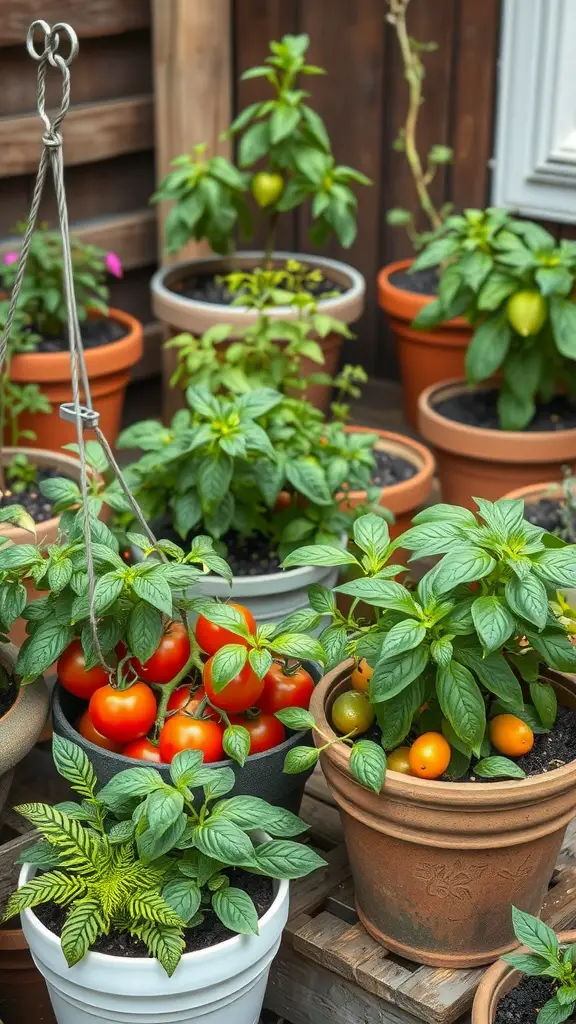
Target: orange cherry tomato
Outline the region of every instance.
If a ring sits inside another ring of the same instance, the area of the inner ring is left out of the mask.
[[[209,655],[215,654],[219,649],[228,644],[235,644],[250,647],[249,643],[240,635],[212,622],[200,614],[196,625],[195,634],[199,645],[204,652]],[[229,606],[235,608],[242,616],[250,633],[254,634],[256,627],[255,621],[250,611],[239,603],[229,602]]]
[[[530,727],[514,714],[499,714],[489,722],[489,736],[494,747],[502,754],[513,757],[519,757],[531,750],[534,743],[534,735]]]
[[[156,701],[152,691],[144,682],[138,682],[121,691],[109,685],[102,687],[93,694],[89,706],[90,717],[96,729],[106,737],[125,744],[146,735],[154,723],[157,711]]]
[[[108,738],[101,734],[95,727],[90,716],[89,710],[87,708],[77,721],[76,726],[77,730],[85,739],[102,748],[117,753],[123,752],[123,744]]]
[[[404,774],[411,774],[410,761],[410,747],[406,746],[401,746],[391,751],[387,756],[387,769]]]
[[[367,693],[369,688],[369,684],[373,674],[373,669],[363,657],[354,667],[351,677],[351,682],[354,689],[359,692],[363,693]]]
[[[223,727],[215,721],[193,718],[181,711],[166,720],[160,734],[160,753],[162,762],[170,763],[175,755],[185,749],[194,749],[203,751],[205,763],[215,762],[223,759],[224,755],[223,744]]]
[[[300,665],[286,668],[283,663],[273,662],[264,679],[264,687],[258,705],[262,711],[272,714],[287,707],[299,707],[308,709],[314,686],[313,677]]]
[[[108,674],[100,664],[86,670],[85,665],[85,658],[80,639],[74,639],[64,651],[57,662],[57,672],[61,685],[69,692],[85,700],[89,700],[94,692],[99,688],[108,684],[109,680]]]
[[[451,749],[446,739],[441,733],[429,732],[421,735],[411,746],[409,756],[409,764],[411,773],[419,778],[428,779],[438,779],[446,770],[451,760]]]
[[[254,706],[258,705],[264,686],[264,680],[260,680],[247,661],[240,671],[225,687],[217,693],[214,688],[212,674],[213,656],[204,664],[203,675],[203,682],[206,695],[215,706],[227,712],[237,713],[245,711]]]

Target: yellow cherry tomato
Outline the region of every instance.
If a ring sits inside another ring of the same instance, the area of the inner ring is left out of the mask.
[[[351,682],[354,689],[361,693],[367,693],[369,688],[369,683],[373,673],[373,669],[363,657],[354,667],[351,677]]]
[[[516,332],[523,337],[538,334],[547,319],[548,311],[548,306],[546,301],[538,290],[523,290],[512,295],[507,304],[507,314],[509,322]]]
[[[501,753],[508,756],[518,757],[528,752],[534,744],[534,735],[530,727],[518,717],[512,714],[501,714],[493,718],[489,724],[489,736],[494,747]]]
[[[426,779],[437,779],[447,770],[451,757],[451,749],[446,739],[441,733],[429,732],[421,735],[412,745],[410,749],[409,759],[410,769],[413,775]]]
[[[387,756],[387,769],[404,774],[411,774],[410,759],[410,747],[406,746],[401,746],[391,751]]]

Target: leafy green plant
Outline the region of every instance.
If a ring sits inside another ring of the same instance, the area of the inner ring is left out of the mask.
[[[551,978],[554,984],[555,994],[538,1011],[538,1024],[561,1024],[571,1018],[576,1008],[576,945],[562,945],[553,929],[539,919],[513,906],[512,911],[514,931],[519,942],[529,948],[529,953],[517,953],[504,956],[503,960],[527,976],[537,976]]]
[[[271,98],[250,105],[237,116],[226,134],[238,139],[238,167],[221,156],[206,157],[206,145],[195,146],[192,155],[178,156],[152,201],[175,201],[166,223],[167,247],[175,252],[192,239],[207,240],[214,251],[225,254],[232,249],[234,228],[238,227],[247,238],[251,232],[251,219],[246,199],[250,192],[266,222],[266,261],[268,265],[274,249],[279,216],[311,201],[311,241],[322,246],[333,233],[346,248],[351,245],[356,235],[356,198],[350,186],[354,183],[369,185],[369,178],[350,167],[336,164],[326,128],[320,116],[306,102],[310,94],[299,86],[299,79],[324,73],[322,69],[305,61],[310,39],[305,35],[287,35],[279,42],[272,42],[264,64],[246,71],[241,79],[265,78],[271,86]],[[257,171],[252,168],[263,161],[264,165]]]
[[[23,440],[34,441],[37,435],[32,431],[20,427],[20,418],[23,413],[48,413],[52,410],[49,401],[36,384],[21,384],[10,379],[10,360],[16,351],[23,351],[34,346],[37,336],[30,328],[29,317],[21,310],[17,310],[4,362],[0,369],[0,441],[6,440],[10,446],[17,447]],[[15,456],[4,468],[4,475],[0,466],[0,488],[2,488],[3,475],[13,490],[15,484],[23,481],[23,456]],[[5,300],[0,302],[0,332],[4,329],[9,303]]]
[[[437,208],[430,190],[440,166],[450,163],[453,157],[453,150],[445,145],[433,144],[424,160],[418,148],[417,136],[419,119],[424,102],[423,89],[425,68],[421,55],[438,49],[436,42],[419,42],[409,34],[407,23],[407,11],[410,0],[387,0],[387,20],[394,28],[400,49],[409,98],[405,122],[394,144],[394,149],[405,156],[413,178],[420,206],[431,228],[427,231],[419,232],[412,211],[402,208],[390,209],[387,213],[387,221],[390,226],[404,226],[415,249],[420,249],[429,239],[431,234],[439,229],[452,208],[451,204],[445,204],[441,209]]]
[[[512,218],[503,209],[465,210],[462,216],[449,216],[415,262],[413,270],[440,266],[439,298],[422,309],[414,324],[427,329],[459,315],[465,315],[475,330],[466,354],[466,373],[471,384],[487,380],[498,371],[502,376],[502,383],[494,383],[499,389],[498,410],[502,429],[523,430],[534,416],[537,400],[548,401],[557,393],[558,382],[562,382],[571,395],[576,394],[576,304],[572,298],[576,280],[576,243],[565,239],[558,244],[551,234],[537,224]]]
[[[555,691],[542,675],[542,665],[563,671],[576,671],[576,650],[552,604],[558,588],[576,586],[576,547],[525,521],[523,501],[476,499],[479,516],[464,508],[440,504],[418,513],[411,528],[391,544],[385,521],[372,515],[363,516],[354,523],[353,538],[360,557],[329,545],[306,546],[288,555],[283,566],[328,565],[352,567],[355,578],[334,589],[354,600],[347,616],[337,608],[334,594],[318,585],[310,589],[311,609],[331,616],[331,623],[319,638],[332,668],[348,655],[366,659],[373,670],[369,693],[381,732],[381,746],[365,739],[350,768],[359,780],[378,790],[384,779],[386,760],[383,752],[399,746],[407,737],[430,731],[443,732],[453,751],[448,776],[455,779],[466,773],[473,761],[475,775],[523,777],[523,770],[511,759],[493,756],[489,733],[490,718],[507,712],[527,723],[534,732],[550,731],[554,726],[557,705]],[[412,591],[394,579],[406,570],[390,561],[399,546],[413,552],[412,558],[443,556]],[[285,771],[298,770],[298,754],[293,753]],[[370,607],[372,619],[363,616],[361,603]],[[318,757],[318,750],[307,753],[308,765]]]
[[[51,902],[68,909],[61,935],[62,950],[70,967],[79,962],[103,934],[128,933],[141,941],[171,977],[184,952],[184,930],[200,926],[206,914],[214,914],[229,930],[241,934],[258,934],[258,914],[249,893],[232,883],[228,871],[238,867],[274,879],[297,879],[326,864],[312,849],[291,839],[308,827],[291,813],[255,797],[226,797],[236,782],[232,769],[204,767],[200,751],[186,750],[176,756],[170,766],[171,784],[166,783],[154,768],[139,767],[121,772],[97,793],[95,772],[81,748],[55,735],[52,749],[57,769],[82,800],[58,805],[26,804],[16,808],[44,837],[22,855],[24,862],[33,864],[41,872],[11,895],[5,917]],[[250,833],[263,829],[267,835],[259,843]]]

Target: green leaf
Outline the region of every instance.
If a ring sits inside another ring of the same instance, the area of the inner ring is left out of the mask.
[[[49,620],[40,623],[35,629],[33,635],[26,640],[20,650],[16,664],[16,671],[26,681],[32,681],[54,663],[73,640],[74,634],[70,626]]]
[[[241,139],[239,147],[238,155],[240,166],[243,168],[251,166],[267,153],[270,143],[270,135],[267,121],[258,121],[250,126]]]
[[[509,964],[514,968],[529,976],[539,976],[544,974],[549,970],[550,966],[549,960],[536,954],[509,954],[502,957],[502,960]]]
[[[216,768],[206,767],[206,772],[210,774],[210,779],[201,783],[204,789],[205,797],[206,800],[212,800],[225,795],[233,789],[236,779],[234,771],[230,767],[220,768]]]
[[[410,615],[418,614],[418,606],[409,591],[399,583],[373,577],[356,579],[335,588],[335,592],[357,597],[374,606],[404,612]]]
[[[506,357],[512,338],[512,329],[508,320],[506,307],[487,317],[476,330],[466,351],[465,366],[468,378],[473,382],[478,382],[486,380],[500,367]]]
[[[539,629],[544,629],[548,616],[548,598],[546,590],[542,582],[533,573],[521,581],[517,577],[508,582],[505,587],[505,595],[506,601],[515,614],[535,625]]]
[[[576,305],[571,299],[552,296],[549,302],[551,324],[556,346],[561,355],[570,360],[576,359]]]
[[[309,827],[295,815],[283,808],[272,806],[259,797],[239,796],[217,803],[212,812],[231,821],[246,831],[256,828],[261,828],[275,836],[289,837],[301,834]]]
[[[382,559],[386,553],[390,541],[388,525],[382,517],[372,514],[368,514],[359,517],[353,524],[353,535],[356,545],[372,559],[377,562]]]
[[[461,648],[456,646],[454,650],[454,658],[476,674],[485,687],[508,704],[514,707],[522,707],[523,703],[522,690],[519,682],[507,661],[500,653],[494,652],[488,655],[484,654],[481,648]]]
[[[386,756],[381,746],[371,740],[359,740],[353,745],[350,757],[350,770],[353,776],[365,787],[379,793],[384,783],[386,771]]]
[[[282,563],[282,568],[289,568],[297,566],[338,566],[352,564],[358,564],[357,560],[352,554],[338,547],[327,545],[312,545],[302,547],[290,553]]]
[[[175,912],[182,921],[187,924],[194,916],[200,907],[201,901],[201,893],[197,882],[191,879],[173,879],[167,882],[162,891],[162,896],[165,901]]]
[[[488,652],[496,651],[506,642],[515,630],[516,624],[515,618],[501,598],[494,596],[478,597],[472,605],[471,611],[476,631],[484,649]]]
[[[290,880],[303,877],[313,871],[326,866],[326,862],[313,850],[301,843],[288,840],[273,840],[259,845],[254,852],[254,863],[259,872],[273,878],[284,880]]]
[[[223,746],[225,753],[242,767],[243,767],[250,752],[250,735],[247,729],[240,725],[228,725],[224,731],[223,736]]]
[[[201,853],[218,860],[225,864],[249,866],[255,863],[254,850],[249,837],[237,826],[231,822],[219,817],[210,817],[204,824],[198,825],[195,832],[195,846]]]
[[[230,930],[239,934],[259,934],[258,917],[256,909],[252,900],[246,892],[233,886],[230,886],[214,893],[212,897],[212,906],[218,918]]]
[[[163,781],[156,769],[149,767],[137,767],[122,771],[115,775],[98,793],[98,799],[113,810],[122,808],[130,798],[144,796],[151,792],[164,787]]]
[[[83,749],[69,740],[54,733],[52,744],[52,755],[56,769],[61,776],[69,782],[73,789],[86,799],[93,799],[97,782],[96,774]]]
[[[188,490],[184,494],[178,495],[174,498],[172,505],[173,518],[176,531],[180,537],[185,538],[202,519],[202,509],[199,497],[195,490]]]
[[[474,749],[482,742],[486,725],[485,707],[481,692],[474,678],[467,668],[454,661],[445,668],[439,668],[436,677],[436,691],[442,711],[456,733],[467,745]]]
[[[519,942],[534,952],[543,956],[551,963],[558,957],[559,949],[559,941],[554,931],[547,925],[539,919],[512,906],[512,917],[514,932]]]
[[[447,667],[451,661],[453,657],[454,650],[452,642],[446,637],[442,637],[431,643],[430,648],[431,657],[436,664],[441,667]]]
[[[382,658],[377,662],[370,683],[371,700],[376,703],[380,701],[386,701],[395,696],[421,675],[429,660],[429,648],[422,645],[413,650],[392,658]]]
[[[179,817],[163,830],[148,828],[144,831],[137,833],[136,840],[138,855],[141,861],[148,864],[163,857],[172,850],[177,847],[186,829],[188,819],[183,812]]]
[[[474,774],[484,778],[508,777],[522,779],[526,777],[526,774],[520,766],[513,761],[505,757],[499,756],[490,756],[477,762],[474,768]]]
[[[269,124],[270,136],[270,140],[272,144],[277,144],[291,134],[300,122],[301,114],[300,109],[278,101],[271,116]]]
[[[162,575],[155,570],[145,575],[138,575],[133,578],[132,585],[135,594],[150,605],[168,616],[172,615],[173,606],[171,588]]]
[[[330,626],[323,631],[319,638],[326,654],[327,660],[326,665],[329,670],[339,664],[344,658],[348,642],[348,636],[347,629],[343,626]]]
[[[147,799],[145,812],[150,828],[159,833],[164,832],[177,821],[183,811],[184,803],[183,793],[173,790],[159,789],[149,794]]]
[[[455,542],[461,543],[470,531],[470,527],[448,521],[433,520],[428,522],[422,522],[412,527],[402,535],[402,546],[414,552],[414,557],[427,557],[445,553],[451,550]],[[473,529],[478,529],[475,522]]]
[[[538,1024],[562,1024],[573,1016],[574,1008],[574,1002],[563,1003],[560,998],[560,989],[556,995],[549,1000],[538,1012]]]
[[[383,703],[376,704],[376,717],[382,733],[381,742],[384,749],[389,750],[398,746],[406,737],[410,730],[415,713],[424,701],[425,690],[423,678],[419,678],[397,695]]]
[[[435,595],[441,596],[461,584],[480,580],[491,573],[496,565],[495,560],[480,548],[472,545],[460,545],[457,549],[446,555],[435,570],[433,588]]]
[[[9,583],[0,589],[0,625],[4,626],[8,631],[14,623],[21,615],[27,603],[27,592],[25,586],[21,583]]]
[[[158,648],[162,636],[163,626],[161,613],[154,607],[144,601],[138,601],[133,607],[128,620],[127,635],[128,645],[131,653],[137,657],[141,664],[145,664]]]
[[[266,674],[269,670],[273,661],[271,653],[267,649],[261,650],[253,649],[249,651],[248,658],[250,665],[260,680],[263,679]]]
[[[319,751],[315,748],[303,746],[297,746],[288,751],[285,760],[283,768],[283,773],[288,774],[298,774],[304,771],[308,771],[315,767],[319,759]]]
[[[85,898],[72,907],[67,916],[60,936],[62,951],[69,967],[72,967],[82,959],[101,933],[105,930],[105,926],[100,905],[97,900]]]
[[[529,687],[532,701],[544,726],[548,729],[552,729],[556,720],[557,710],[557,699],[556,694],[551,684],[535,682],[530,682]]]
[[[64,903],[84,895],[85,891],[85,882],[79,877],[71,877],[63,871],[55,870],[37,876],[31,881],[21,886],[13,893],[8,902],[3,920],[7,920],[20,914],[23,909],[32,908],[46,902],[53,901],[59,903]]]
[[[294,731],[300,731],[312,729],[315,724],[314,718],[310,711],[304,709],[299,707],[288,707],[275,712],[275,715],[283,725]]]
[[[212,678],[214,690],[217,694],[224,690],[231,680],[235,678],[245,666],[247,660],[248,654],[247,648],[239,644],[226,644],[217,651],[212,660]]]
[[[426,637],[426,628],[420,623],[412,619],[406,619],[393,626],[387,634],[385,634],[381,651],[381,658],[387,658],[399,655],[418,647]]]
[[[301,660],[306,659],[313,660],[317,660],[323,663],[325,660],[325,652],[320,642],[314,638],[302,634],[292,633],[283,633],[278,636],[273,636],[272,641],[274,652]]]
[[[212,511],[222,502],[225,496],[229,492],[234,465],[234,460],[221,449],[202,460],[198,469],[197,485],[204,511]]]
[[[312,459],[306,458],[291,459],[286,465],[286,475],[289,482],[297,492],[301,493],[315,505],[331,505],[333,500],[327,482],[325,472],[321,464]]]
[[[576,672],[576,649],[565,634],[554,632],[538,634],[527,630],[526,634],[531,644],[542,657],[547,665],[560,671],[571,672]]]
[[[199,769],[203,769],[203,755],[201,751],[190,749],[185,749],[176,754],[170,765],[170,776],[175,786],[179,786],[184,785],[188,787],[196,784],[194,777],[198,772]]]
[[[556,588],[565,587],[576,587],[576,549],[574,545],[568,545],[562,548],[556,548],[537,553],[531,557],[533,570],[548,586]]]
[[[115,570],[113,572],[105,574],[96,581],[94,592],[94,604],[95,612],[100,615],[106,611],[116,600],[122,592],[124,585],[123,574],[119,575],[119,571]]]

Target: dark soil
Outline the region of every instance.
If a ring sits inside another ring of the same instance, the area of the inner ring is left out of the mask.
[[[498,389],[468,391],[441,401],[433,407],[436,412],[449,420],[482,429],[501,430],[497,411]],[[549,402],[539,404],[532,420],[524,430],[528,432],[545,431],[555,431],[576,428],[576,405],[566,396],[560,395],[555,397]]]
[[[429,296],[438,296],[439,276],[436,268],[429,268],[429,269],[418,271],[412,273],[407,270],[403,270],[397,271],[390,276],[389,280],[391,285],[395,287],[414,294]]]
[[[410,461],[399,456],[394,456],[383,450],[376,448],[373,453],[376,461],[376,468],[371,483],[376,486],[385,487],[389,487],[395,484],[409,480],[418,472],[417,467]]]
[[[168,289],[191,300],[221,305],[230,305],[237,295],[231,292],[222,281],[218,280],[223,274],[195,274],[167,284]],[[324,279],[306,290],[316,298],[321,299],[335,292],[341,295],[345,290],[343,286],[324,277]]]
[[[55,469],[38,468],[36,484],[28,486],[23,492],[13,493],[7,483],[7,489],[4,493],[0,493],[0,508],[17,504],[23,506],[37,524],[47,521],[53,517],[53,502],[40,493],[39,485],[42,480],[59,477],[65,475]]]
[[[18,689],[13,679],[9,680],[9,684],[6,688],[3,684],[5,674],[4,670],[0,666],[0,719],[7,713],[15,702],[18,691]]]
[[[227,929],[219,920],[210,908],[206,913],[202,924],[192,929],[185,929],[186,953],[208,948],[235,936],[235,933]],[[255,875],[239,868],[228,870],[231,885],[244,889],[249,893],[255,905],[260,919],[266,913],[274,899],[273,884],[271,879]],[[91,949],[92,951],[120,957],[150,957],[149,952],[142,942],[130,935],[113,932],[109,935],[100,937]],[[67,915],[67,909],[52,903],[47,903],[34,908],[34,912],[41,922],[53,933],[60,935]]]
[[[543,499],[538,502],[525,504],[525,518],[531,523],[561,537],[571,543],[576,543],[576,516],[568,516],[574,522],[566,522],[563,514],[564,508],[564,502],[559,499]]]
[[[554,985],[552,979],[543,977],[531,977],[523,978],[517,987],[510,991],[499,1003],[495,1016],[495,1024],[537,1024],[539,1011],[543,1006],[554,994]],[[576,1015],[572,1014],[567,1020],[567,1024],[574,1024],[576,1020]]]
[[[127,334],[124,326],[112,320],[105,318],[95,318],[80,325],[83,344],[85,349],[97,348],[118,341]],[[66,328],[61,335],[41,337],[36,346],[35,351],[39,353],[56,353],[69,350],[68,332]]]

